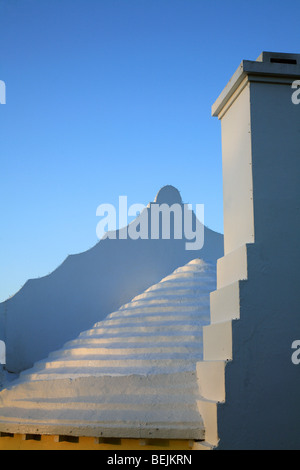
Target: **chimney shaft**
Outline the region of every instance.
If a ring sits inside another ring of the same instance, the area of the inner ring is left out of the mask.
[[[270,211],[275,211],[273,222],[276,226],[269,226],[269,236],[273,229],[278,233],[278,216],[283,217],[287,204],[291,210],[290,199],[294,198],[293,207],[297,210],[296,196],[299,196],[300,168],[299,164],[300,142],[300,100],[300,80],[300,54],[291,54],[263,52],[256,61],[243,61],[213,106],[212,114],[221,120],[222,134],[224,218],[224,235],[225,255],[245,243],[251,243],[259,240],[265,227],[265,221]],[[294,221],[283,218],[281,222],[290,225]]]

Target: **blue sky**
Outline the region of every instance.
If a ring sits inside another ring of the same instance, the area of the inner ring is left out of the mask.
[[[96,227],[99,220],[96,216],[96,208],[103,203],[118,205],[118,196],[128,196],[128,204],[138,203],[147,204],[164,184],[172,184],[179,189],[185,202],[205,205],[205,224],[219,232],[223,232],[222,199],[221,131],[219,121],[211,116],[211,106],[243,59],[255,60],[262,50],[300,53],[299,28],[300,2],[287,6],[283,1],[189,0],[0,0],[0,79],[6,82],[6,105],[0,105],[0,206],[1,212],[0,235],[0,302],[17,292],[27,279],[45,275],[52,271],[70,254],[84,251],[97,244]]]

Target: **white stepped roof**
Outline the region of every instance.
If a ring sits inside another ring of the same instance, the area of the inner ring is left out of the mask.
[[[176,268],[184,265],[196,257],[214,263],[225,254],[223,236],[202,225],[193,210],[188,210],[189,217],[184,222],[185,206],[178,190],[171,186],[164,186],[158,193],[154,202],[149,202],[147,208],[128,225],[111,233],[112,239],[105,236],[92,247],[86,251],[68,256],[54,271],[45,276],[28,280],[20,291],[10,298],[0,304],[0,339],[5,340],[7,369],[16,374],[31,367],[35,362],[45,358],[51,352],[60,348],[65,342],[77,337],[80,332],[89,328],[97,321],[104,320],[108,313],[113,312],[152,285],[157,283]],[[155,215],[152,221],[153,210],[157,204],[171,206],[179,203],[182,210],[182,236],[178,239],[174,235],[175,213],[170,220],[170,239],[163,239],[163,215],[159,224],[159,238],[152,237],[152,226],[156,226]],[[130,224],[138,226],[143,212],[148,220],[148,237],[133,239],[128,234]],[[192,243],[202,237],[202,227],[205,243],[201,249],[187,249],[187,243]],[[187,238],[185,224],[189,219],[195,235],[194,241]]]
[[[215,267],[197,258],[177,270],[96,324],[90,329],[81,333],[76,339],[65,344],[63,348],[50,354],[45,360],[37,362],[32,368],[21,373],[20,377],[0,393],[0,431],[102,436],[111,437],[144,437],[189,438],[202,439],[204,431],[202,419],[197,408],[199,396],[196,373],[196,363],[202,359],[202,327],[209,323],[209,293],[215,289]]]

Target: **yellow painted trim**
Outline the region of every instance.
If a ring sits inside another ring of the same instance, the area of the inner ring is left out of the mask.
[[[86,437],[82,436],[78,438],[72,439],[79,442],[69,442],[70,438],[64,436],[46,435],[30,435],[13,434],[5,436],[0,436],[0,450],[114,450],[116,451],[127,450],[191,450],[194,446],[194,441],[188,440],[148,439],[132,439],[100,438]]]

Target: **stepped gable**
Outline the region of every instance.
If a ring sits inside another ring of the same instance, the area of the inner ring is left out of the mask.
[[[84,331],[75,339],[66,343],[63,348],[50,354],[45,360],[37,362],[32,368],[21,373],[19,378],[0,393],[0,432],[64,434],[100,437],[143,437],[203,439],[204,427],[197,405],[199,394],[195,365],[202,359],[202,328],[210,322],[209,295],[215,288],[216,271],[214,266],[199,259],[195,259],[172,273],[96,324],[91,329]]]
[[[177,239],[163,239],[160,234],[158,239],[123,239],[124,231],[128,230],[129,225],[115,232],[116,239],[103,238],[92,248],[84,252],[68,256],[65,261],[47,276],[27,281],[23,288],[11,298],[0,304],[0,340],[5,339],[7,351],[7,369],[11,372],[18,373],[32,366],[35,362],[44,358],[52,351],[60,348],[66,342],[78,336],[81,331],[85,330],[99,320],[104,320],[109,313],[116,310],[149,287],[181,266],[196,258],[216,264],[217,259],[223,256],[223,235],[204,227],[204,245],[200,250],[186,250],[187,238]],[[149,220],[148,226],[151,233],[151,212],[155,204],[183,204],[180,193],[174,186],[168,185],[160,189],[153,202],[150,202],[145,210]],[[191,210],[194,228],[197,222],[196,216]]]

